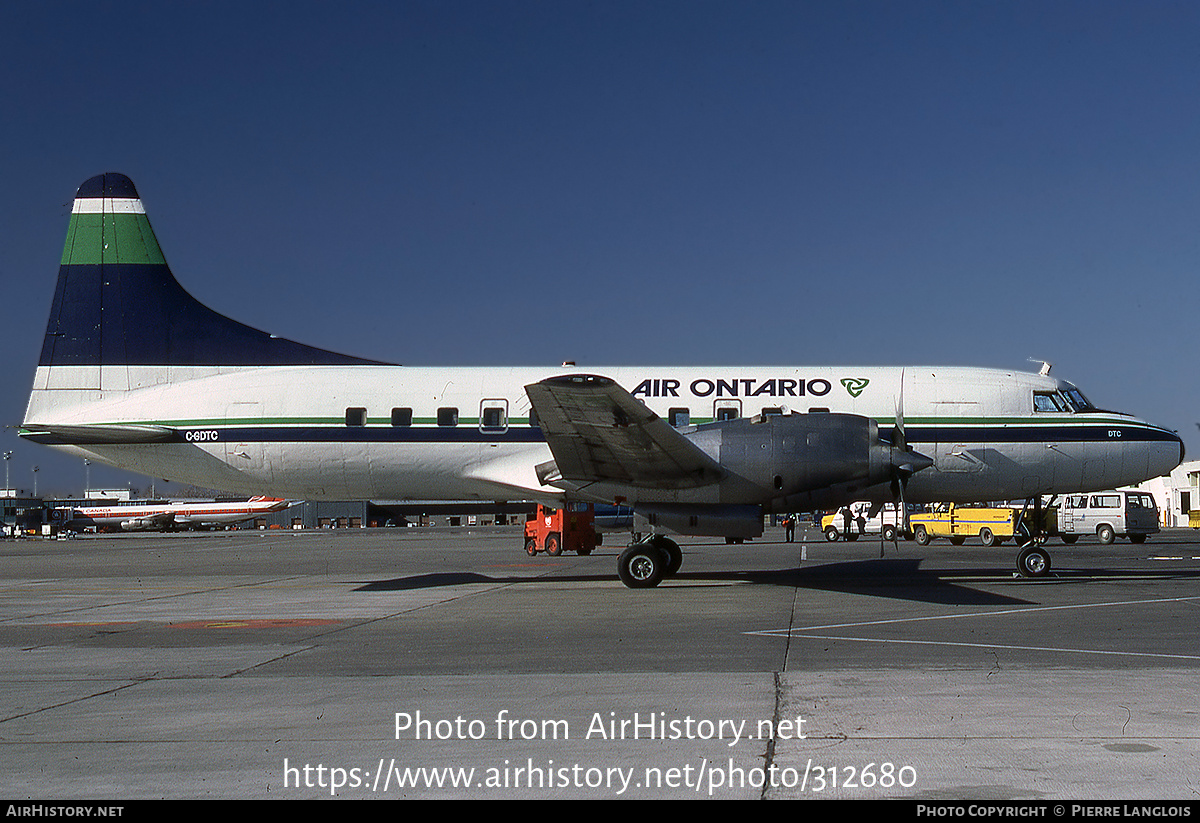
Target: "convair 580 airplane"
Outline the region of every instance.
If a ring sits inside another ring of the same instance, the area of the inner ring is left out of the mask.
[[[412,368],[337,354],[268,335],[212,311],[185,292],[170,272],[131,180],[112,173],[89,179],[76,193],[50,318],[21,435],[71,453],[149,475],[241,493],[310,498],[589,501],[628,505],[649,522],[652,534],[622,552],[617,571],[629,587],[652,586],[679,568],[680,549],[662,533],[750,536],[761,534],[763,514],[832,508],[852,501],[913,502],[998,500],[1117,487],[1165,474],[1183,460],[1182,441],[1175,433],[1120,413],[1098,410],[1071,384],[1040,374],[966,368],[910,367],[628,367],[591,369],[589,374],[541,368]],[[1049,557],[1037,546],[1026,549],[1018,565],[1029,575],[1045,571]]]

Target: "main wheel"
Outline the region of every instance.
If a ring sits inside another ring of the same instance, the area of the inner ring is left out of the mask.
[[[678,544],[674,541],[668,538],[662,536],[653,538],[652,542],[654,546],[664,553],[667,559],[667,565],[664,573],[664,577],[670,577],[675,575],[681,567],[683,560],[683,554]]]
[[[1022,575],[1028,577],[1042,577],[1050,572],[1051,562],[1049,553],[1041,546],[1033,545],[1021,551],[1017,558],[1017,567]]]
[[[651,543],[634,543],[623,551],[618,560],[618,575],[625,586],[636,589],[655,587],[660,583],[666,572],[668,561],[666,554]]]

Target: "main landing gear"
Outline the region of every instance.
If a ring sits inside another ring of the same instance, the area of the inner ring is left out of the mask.
[[[683,556],[679,546],[674,541],[660,535],[651,535],[646,538],[630,544],[621,554],[618,561],[618,574],[624,585],[630,588],[651,588],[657,586],[663,579],[674,575],[681,567]]]

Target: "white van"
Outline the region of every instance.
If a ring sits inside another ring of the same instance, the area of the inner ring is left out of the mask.
[[[1143,543],[1147,535],[1159,532],[1158,510],[1152,494],[1142,491],[1106,491],[1097,493],[1066,495],[1058,506],[1058,531],[1064,542],[1073,544],[1081,534],[1096,534],[1102,544],[1111,544],[1117,536],[1128,537],[1132,543]]]
[[[881,535],[883,539],[889,542],[895,542],[901,525],[897,507],[893,504],[885,504],[874,517],[870,517],[871,504],[863,502],[849,505],[823,517],[821,521],[821,528],[826,540],[832,542],[842,539],[853,541],[862,536],[872,534]]]

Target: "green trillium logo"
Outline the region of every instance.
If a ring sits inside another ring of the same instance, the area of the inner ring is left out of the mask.
[[[842,378],[840,382],[851,396],[857,398],[863,391],[869,383],[869,379],[863,378]]]

